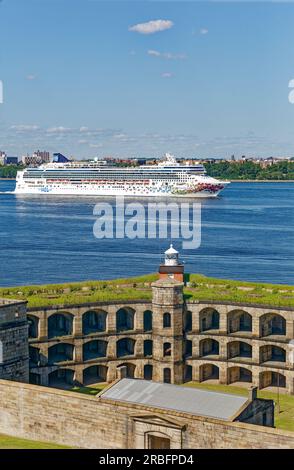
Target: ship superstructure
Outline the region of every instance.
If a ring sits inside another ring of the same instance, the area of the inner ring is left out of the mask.
[[[109,166],[98,161],[90,162],[78,162],[48,163],[36,168],[29,168],[18,172],[17,176],[15,194],[45,194],[66,195],[111,196],[158,197],[162,196],[177,197],[181,196],[198,197],[216,197],[227,183],[219,181],[206,175],[206,170],[202,164],[186,165],[178,163],[173,155],[168,154],[156,165],[144,165],[135,167],[131,166],[127,167]]]

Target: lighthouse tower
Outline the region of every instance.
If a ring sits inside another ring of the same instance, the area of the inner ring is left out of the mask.
[[[184,268],[183,264],[179,260],[179,252],[173,248],[173,246],[171,243],[169,250],[165,251],[165,255],[164,264],[161,264],[159,268],[159,278],[162,279],[166,278],[173,279],[180,282],[184,282]]]

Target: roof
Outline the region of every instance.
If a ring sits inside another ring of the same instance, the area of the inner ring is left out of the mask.
[[[190,413],[194,415],[216,418],[229,421],[244,406],[248,399],[246,397],[215,392],[200,389],[181,386],[138,379],[132,379],[124,378],[100,394],[100,398],[148,406],[152,406],[182,412]]]
[[[179,254],[177,250],[174,249],[172,244],[171,244],[169,249],[165,251],[165,254],[168,255]]]

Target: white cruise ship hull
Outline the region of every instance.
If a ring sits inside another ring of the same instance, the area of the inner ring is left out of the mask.
[[[138,197],[173,197],[177,198],[181,197],[202,198],[213,198],[217,197],[223,188],[216,191],[207,190],[191,191],[174,191],[150,189],[139,188],[135,189],[130,189],[102,188],[96,187],[92,188],[88,187],[64,187],[60,188],[48,185],[41,187],[21,187],[17,186],[13,194],[24,195],[51,195],[74,196],[102,196],[100,197],[111,196]]]
[[[71,162],[63,163],[54,163],[41,166],[37,168],[31,168],[18,172],[17,176],[15,194],[32,195],[94,196],[157,197],[173,197],[210,198],[217,197],[227,184],[206,175],[203,165],[181,165],[175,161],[174,157],[167,154],[168,160],[153,166],[132,167],[100,166],[96,162],[84,163]]]

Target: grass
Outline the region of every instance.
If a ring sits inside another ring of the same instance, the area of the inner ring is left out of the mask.
[[[265,283],[255,283],[251,282],[227,280],[211,278],[198,274],[191,274],[189,277],[189,284],[185,291],[186,296],[188,300],[201,300],[226,301],[240,303],[246,303],[263,304],[277,306],[283,306],[294,307],[294,286],[269,284]]]
[[[80,386],[82,387],[75,386],[71,389],[69,390],[72,391],[89,395],[95,396],[105,388],[108,384],[106,383],[104,384],[97,384],[90,386]]]
[[[19,438],[14,437],[0,434],[0,449],[63,449],[70,448],[65,446],[37,441],[30,440]]]
[[[97,302],[139,300],[151,301],[151,283],[158,278],[156,273],[143,276],[125,279],[102,281],[89,281],[63,284],[30,286],[6,288],[0,288],[0,296],[9,299],[28,300],[28,306],[34,308],[53,305],[66,305]],[[226,280],[213,278],[198,274],[186,275],[189,280],[188,284],[184,291],[187,301],[226,301],[234,303],[243,303],[262,304],[278,306],[294,307],[294,286]]]
[[[279,407],[275,406],[275,427],[282,430],[294,432],[294,396],[284,394],[280,392],[280,413],[278,412],[278,408]],[[194,387],[214,391],[246,396],[248,395],[248,390],[245,388],[225,385],[213,384],[207,384],[195,382],[184,383],[184,386]],[[264,391],[260,390],[262,391],[258,391],[258,398],[270,399],[274,400],[275,404],[277,404],[277,393],[273,392]]]
[[[108,281],[88,281],[76,283],[26,286],[9,288],[0,288],[0,296],[9,299],[24,300],[28,300],[28,307],[38,307],[54,305],[68,305],[81,303],[98,302],[134,300],[151,300],[151,283],[157,279],[157,274],[151,274],[149,275],[127,279],[120,279]]]

